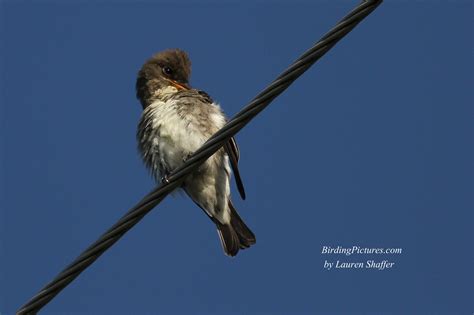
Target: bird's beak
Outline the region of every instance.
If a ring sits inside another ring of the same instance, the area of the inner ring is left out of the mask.
[[[178,83],[177,81],[171,80],[168,79],[169,82],[175,87],[179,90],[189,90],[190,88],[188,84],[184,83]]]

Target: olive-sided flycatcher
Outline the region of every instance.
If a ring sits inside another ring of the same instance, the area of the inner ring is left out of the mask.
[[[189,82],[191,63],[186,53],[176,48],[158,53],[145,62],[138,74],[136,85],[137,98],[141,101],[143,111],[138,128],[137,137],[141,154],[146,165],[157,180],[166,181],[169,173],[183,164],[185,160],[226,123],[226,119],[219,105],[214,102],[207,93],[190,87]],[[233,171],[240,195],[245,199],[244,189],[238,168],[239,151],[235,139],[231,138],[225,145],[185,179],[182,188],[187,194],[210,218],[215,223],[225,253],[230,256],[235,256],[239,250],[247,248],[256,242],[255,236],[242,220],[231,202],[230,189],[231,166]]]

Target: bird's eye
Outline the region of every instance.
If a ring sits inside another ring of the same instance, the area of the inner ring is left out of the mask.
[[[164,66],[166,67],[163,67],[162,71],[167,75],[171,75],[173,71],[172,70],[170,67]]]

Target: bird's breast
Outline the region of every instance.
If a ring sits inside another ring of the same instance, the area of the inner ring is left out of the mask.
[[[175,100],[169,100],[165,102],[161,101],[156,101],[144,110],[139,127],[138,139],[140,144],[139,146],[146,164],[151,168],[153,172],[158,172],[162,175],[182,165],[187,157],[201,147],[208,138],[199,126],[210,122],[204,117],[199,117],[188,111],[184,111],[179,102]]]

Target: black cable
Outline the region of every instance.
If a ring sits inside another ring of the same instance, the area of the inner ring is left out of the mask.
[[[330,31],[319,41],[299,58],[285,71],[220,130],[215,134],[180,167],[168,175],[168,183],[160,185],[146,196],[93,244],[88,248],[72,263],[68,266],[36,295],[17,311],[17,314],[35,314],[116,242],[172,191],[181,185],[186,176],[195,170],[221,147],[233,136],[239,131],[252,119],[265,108],[311,66],[378,6],[383,0],[365,0],[346,16]]]

